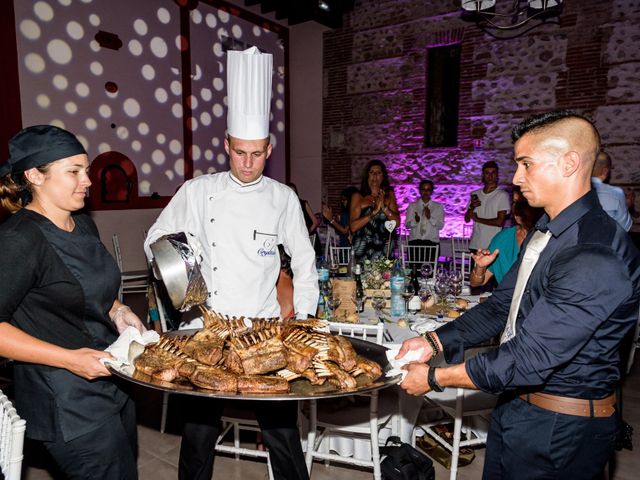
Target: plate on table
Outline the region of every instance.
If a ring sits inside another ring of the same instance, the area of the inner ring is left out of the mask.
[[[186,381],[182,383],[162,381],[140,372],[132,365],[117,367],[110,365],[106,366],[114,375],[143,386],[178,394],[192,395],[225,399],[248,400],[296,400],[330,398],[348,396],[365,393],[384,388],[400,383],[401,376],[386,377],[385,373],[391,368],[386,357],[387,347],[360,339],[351,337],[344,337],[349,340],[357,353],[362,356],[379,364],[383,370],[383,375],[373,383],[362,384],[364,375],[357,376],[358,386],[354,389],[344,390],[338,389],[332,385],[312,385],[307,379],[296,379],[290,383],[290,392],[279,394],[261,394],[221,392],[199,388]],[[195,330],[183,330],[168,333],[167,335],[178,336],[187,336],[195,334]]]

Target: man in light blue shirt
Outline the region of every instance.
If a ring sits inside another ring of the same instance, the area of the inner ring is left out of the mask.
[[[621,188],[612,186],[604,183],[608,178],[612,169],[611,157],[606,152],[600,152],[597,156],[594,166],[591,179],[592,187],[596,192],[600,203],[605,212],[615,220],[625,231],[629,231],[633,222],[627,207],[625,194]]]

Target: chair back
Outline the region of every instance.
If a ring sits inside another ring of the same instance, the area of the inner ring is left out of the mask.
[[[463,259],[463,253],[469,253],[469,238],[459,237],[452,237],[451,240],[452,253],[453,267],[458,270],[461,270],[464,275],[465,267]],[[469,264],[466,266],[470,266],[470,262]]]
[[[329,226],[326,226],[325,249],[324,255],[328,260],[330,253],[330,247],[338,247],[338,238],[333,227]]]
[[[336,267],[348,265],[350,260],[351,254],[351,247],[347,247],[329,246],[329,256],[332,267]]]
[[[120,285],[118,296],[119,301],[123,302],[123,295],[126,293],[147,293],[149,278],[148,269],[135,271],[124,271],[121,251],[118,234],[114,233],[112,236],[112,240],[115,259],[121,274]]]
[[[401,245],[401,254],[400,258],[402,259],[403,268],[419,267],[426,263],[431,265],[433,271],[432,278],[435,279],[439,254],[439,245],[432,245],[428,246],[420,245]]]
[[[115,258],[116,262],[121,273],[123,270],[122,258],[118,235],[119,234],[115,233],[112,236],[112,241]]]
[[[373,341],[377,344],[381,345],[383,341],[384,325],[381,321],[376,324],[360,324],[336,322],[328,322],[330,331],[337,334],[354,338],[361,338],[366,341]]]
[[[26,427],[26,421],[18,416],[16,410],[7,396],[0,391],[0,467],[6,480],[18,480],[21,475],[21,471],[23,456],[24,435]]]
[[[472,258],[470,252],[461,252],[461,258],[460,269],[462,273],[464,285],[468,286],[470,282],[470,278],[472,266]]]

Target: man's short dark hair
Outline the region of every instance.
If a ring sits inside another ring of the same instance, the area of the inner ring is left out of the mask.
[[[482,171],[489,168],[495,168],[496,170],[500,169],[495,161],[486,161],[482,166]]]
[[[424,179],[420,181],[419,185],[419,189],[422,189],[424,185],[428,185],[431,186],[431,189],[434,190],[435,186],[433,181],[429,179]]]
[[[596,128],[591,119],[579,113],[569,110],[560,110],[534,115],[529,117],[514,127],[512,131],[512,140],[514,143],[527,133],[545,129],[560,121],[567,119],[574,118],[583,120],[587,122],[591,125],[599,140],[599,136]]]

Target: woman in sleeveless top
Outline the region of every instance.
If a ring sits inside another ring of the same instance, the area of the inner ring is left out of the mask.
[[[364,169],[360,191],[353,194],[351,201],[350,220],[350,226],[353,237],[353,245],[352,249],[358,263],[362,263],[366,259],[370,260],[381,257],[385,257],[392,252],[393,246],[388,244],[392,241],[392,234],[387,230],[385,223],[390,220],[395,221],[395,227],[399,226],[400,218],[394,193],[390,185],[385,165],[380,160],[371,160]]]

